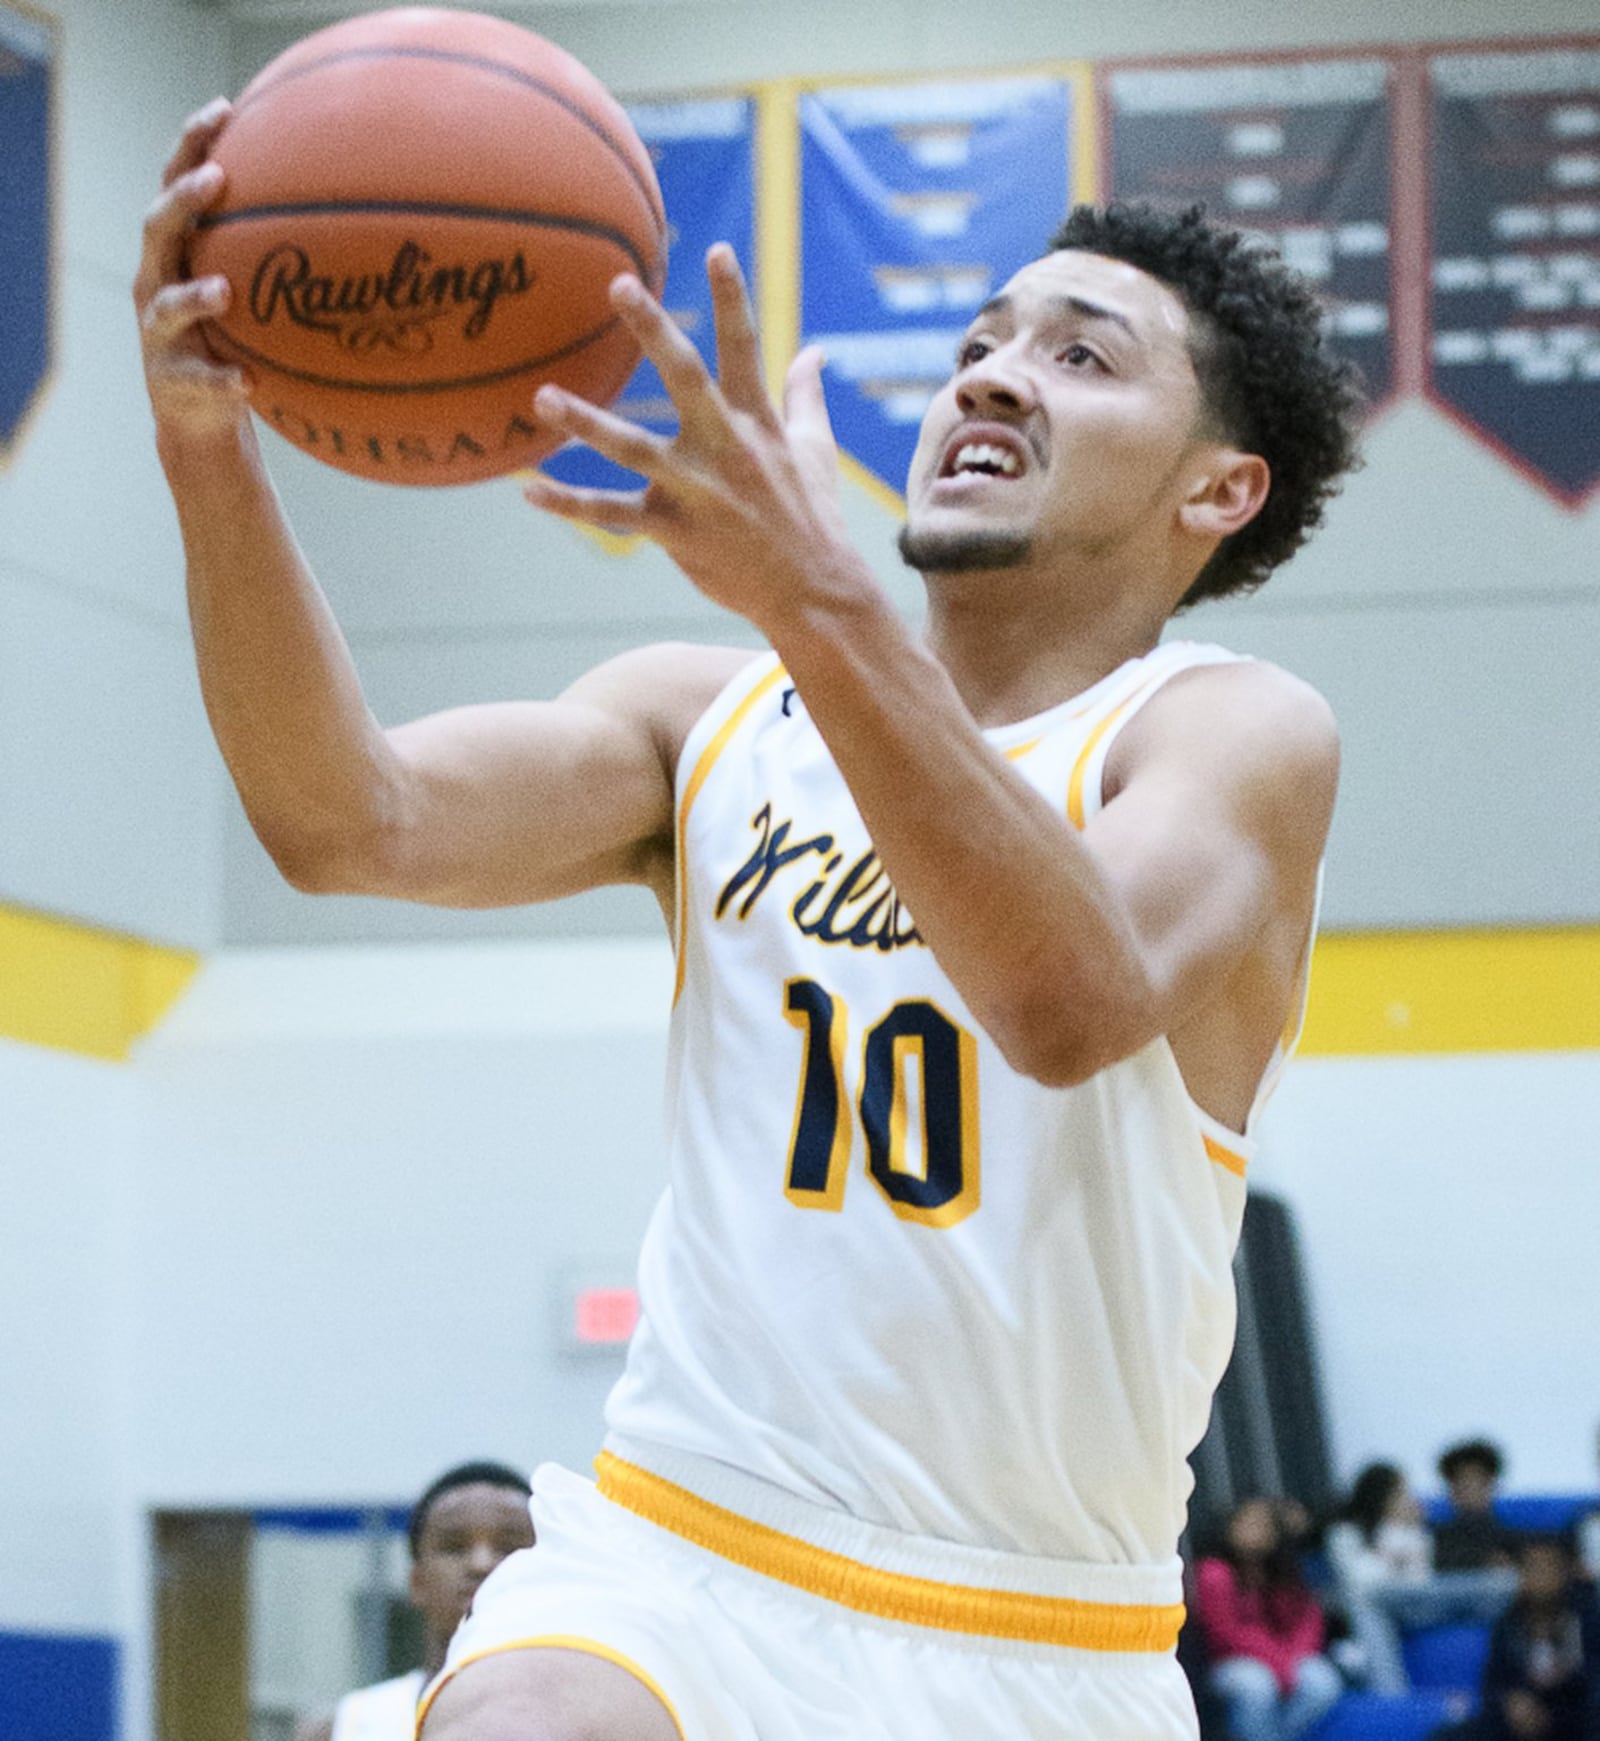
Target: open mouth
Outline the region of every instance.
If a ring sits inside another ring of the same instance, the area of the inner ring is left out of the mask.
[[[1009,432],[991,428],[980,432],[967,431],[955,437],[946,449],[938,475],[942,479],[977,477],[1015,478],[1021,476],[1027,465],[1026,455],[1020,440]]]

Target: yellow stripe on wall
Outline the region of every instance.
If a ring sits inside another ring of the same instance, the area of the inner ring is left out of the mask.
[[[1581,1050],[1600,1049],[1600,926],[1510,930],[1470,930],[1326,934],[1318,940],[1313,957],[1307,1018],[1299,1052],[1314,1056]]]
[[[1301,1056],[1339,1056],[1600,1050],[1600,927],[1323,934],[1316,945]],[[0,905],[0,1037],[108,1060],[126,1060],[135,1042],[154,1029],[184,991],[200,963],[198,954]]]
[[[126,1060],[134,1043],[155,1027],[184,990],[199,964],[199,955],[17,909],[0,907],[0,1037],[107,1060]]]
[[[799,244],[800,154],[798,127],[799,84],[791,79],[760,84],[756,90],[757,168],[756,211],[756,301],[764,364],[770,392],[779,404],[788,367],[798,348],[800,332],[800,269]]]

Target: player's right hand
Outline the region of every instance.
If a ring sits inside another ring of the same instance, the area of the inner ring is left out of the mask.
[[[191,279],[185,275],[186,242],[196,218],[220,198],[225,174],[207,155],[233,111],[226,99],[218,98],[189,118],[163,176],[162,191],[145,216],[141,262],[133,287],[145,374],[160,441],[200,438],[237,428],[247,417],[248,378],[241,368],[218,361],[205,342],[200,323],[225,311],[231,294],[227,280],[215,276]]]

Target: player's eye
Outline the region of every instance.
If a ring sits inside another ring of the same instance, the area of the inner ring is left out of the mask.
[[[1101,359],[1090,347],[1077,340],[1061,348],[1057,359],[1073,369],[1080,369],[1100,366]]]
[[[989,340],[979,337],[965,339],[958,349],[956,357],[956,367],[965,368],[972,366],[990,353],[993,347]]]

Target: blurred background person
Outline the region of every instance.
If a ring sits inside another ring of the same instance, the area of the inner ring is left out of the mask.
[[[1343,1676],[1323,1652],[1326,1620],[1321,1606],[1304,1581],[1295,1544],[1284,1533],[1276,1500],[1254,1496],[1237,1505],[1226,1522],[1218,1554],[1200,1560],[1195,1578],[1195,1607],[1209,1662],[1208,1685],[1226,1706],[1228,1727],[1235,1741],[1290,1741],[1307,1730],[1338,1700],[1344,1689]]]
[[[1494,1628],[1482,1681],[1480,1710],[1466,1721],[1435,1732],[1430,1741],[1600,1741],[1600,1609],[1592,1591],[1579,1579],[1572,1544],[1561,1537],[1527,1537],[1520,1545],[1516,1597]]]
[[[1511,1569],[1516,1563],[1518,1542],[1515,1533],[1502,1524],[1495,1513],[1494,1505],[1505,1462],[1497,1445],[1486,1439],[1474,1439],[1452,1445],[1440,1456],[1437,1468],[1448,1489],[1453,1513],[1438,1524],[1434,1532],[1434,1568],[1442,1572],[1482,1571],[1494,1567]]]
[[[444,1662],[448,1643],[487,1575],[513,1552],[533,1545],[535,1539],[529,1508],[531,1482],[513,1467],[476,1460],[453,1467],[430,1484],[414,1505],[407,1530],[411,1561],[409,1594],[424,1623],[424,1662],[407,1673],[345,1694],[332,1712],[300,1723],[294,1741],[413,1741],[419,1695]]]
[[[1574,1543],[1583,1576],[1593,1583],[1600,1582],[1600,1500],[1582,1511],[1574,1523]],[[1596,1429],[1596,1464],[1600,1466],[1600,1429]]]
[[[1360,1470],[1336,1521],[1327,1530],[1325,1544],[1336,1596],[1360,1653],[1366,1685],[1373,1691],[1391,1694],[1406,1692],[1409,1682],[1401,1644],[1405,1631],[1447,1623],[1489,1623],[1499,1617],[1515,1592],[1515,1573],[1502,1563],[1476,1570],[1439,1571],[1435,1539],[1403,1471],[1393,1463],[1375,1462]]]

